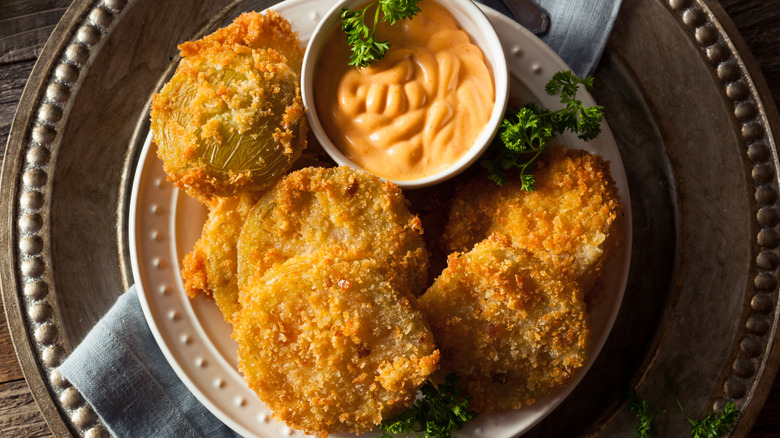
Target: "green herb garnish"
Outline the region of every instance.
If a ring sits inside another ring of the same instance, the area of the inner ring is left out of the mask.
[[[520,167],[520,180],[524,191],[535,191],[535,178],[528,171],[531,164],[546,148],[550,139],[568,130],[577,134],[579,138],[588,141],[598,136],[601,130],[600,125],[603,115],[603,107],[599,106],[586,107],[576,96],[580,84],[588,91],[592,91],[594,78],[590,76],[584,79],[578,77],[570,71],[561,71],[554,74],[551,80],[545,85],[545,92],[551,96],[560,95],[560,102],[566,106],[558,110],[552,111],[532,103],[525,105],[514,116],[510,115],[504,119],[499,129],[500,144],[496,142],[486,156],[481,160],[481,164],[489,173],[489,178],[501,186],[509,182],[504,172],[513,167]]]
[[[628,393],[628,405],[630,410],[639,420],[639,424],[635,429],[637,437],[642,438],[650,438],[656,431],[655,421],[657,416],[665,411],[661,410],[657,410],[652,406],[657,402],[644,400],[639,398],[635,390],[631,389]]]
[[[720,414],[711,413],[702,420],[687,419],[691,422],[691,434],[692,438],[718,438],[731,431],[735,422],[739,415],[739,411],[734,403],[728,403]]]
[[[412,17],[421,11],[418,5],[420,0],[377,0],[358,10],[353,10],[346,8],[342,9],[341,16],[342,21],[341,25],[342,29],[347,35],[347,41],[351,48],[351,52],[349,65],[360,67],[368,66],[372,62],[382,58],[390,47],[389,41],[377,41],[374,37],[376,26],[380,19],[381,11],[381,20],[393,24],[397,21]],[[366,14],[371,7],[375,7],[372,28],[365,22]]]
[[[665,382],[664,391],[669,388],[674,397],[676,403],[685,419],[690,423],[690,438],[719,438],[732,431],[735,423],[739,415],[739,411],[734,403],[728,402],[720,414],[711,413],[704,418],[699,420],[690,417],[684,408],[679,398],[678,393],[681,387],[668,373],[664,373]],[[649,401],[640,399],[633,389],[628,394],[628,404],[630,411],[639,419],[639,424],[636,428],[636,436],[640,438],[648,438],[655,435],[655,418],[666,411],[653,409],[653,405],[659,400]]]
[[[669,386],[677,404],[682,413],[685,418],[691,425],[690,430],[691,438],[719,438],[731,431],[739,415],[739,412],[734,403],[728,402],[720,414],[711,413],[701,420],[697,420],[689,416],[685,410],[678,396],[678,392],[681,387],[668,373],[665,373],[665,382]]]
[[[472,397],[463,393],[458,385],[459,377],[452,373],[446,376],[445,382],[437,386],[430,381],[426,381],[421,388],[422,397],[390,419],[383,422],[380,427],[384,432],[381,438],[404,437],[413,436],[419,438],[448,438],[456,431],[460,430],[468,422],[476,418],[477,413],[468,409]]]

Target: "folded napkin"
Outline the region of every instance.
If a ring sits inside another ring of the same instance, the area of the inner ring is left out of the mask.
[[[238,435],[220,421],[193,396],[171,368],[157,344],[147,324],[139,302],[136,289],[132,286],[117,302],[59,368],[62,375],[76,387],[99,415],[112,434],[118,437],[154,437],[158,438],[205,437],[234,437]],[[538,4],[550,15],[550,29],[542,38],[580,77],[590,74],[595,68],[602,54],[620,5],[620,0],[538,0]],[[482,0],[483,3],[511,17],[511,13],[500,0]]]
[[[59,368],[61,374],[82,393],[113,434],[118,437],[148,437],[163,438],[236,437],[235,433],[212,414],[197,400],[181,381],[170,366],[156,342],[146,322],[134,285],[126,293],[122,294],[106,315],[95,325],[82,342]]]
[[[538,37],[557,53],[571,68],[574,73],[581,77],[585,77],[594,71],[602,55],[620,7],[621,0],[531,0],[547,12],[550,18],[549,31]],[[513,16],[502,0],[478,0],[477,2],[490,7],[510,17]],[[511,2],[521,0],[506,0]]]

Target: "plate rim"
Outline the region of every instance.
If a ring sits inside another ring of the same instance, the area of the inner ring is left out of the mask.
[[[246,422],[237,420],[241,416],[233,410],[229,413],[210,397],[216,391],[191,375],[193,366],[180,364],[176,357],[182,355],[182,347],[173,341],[172,336],[162,332],[170,330],[157,325],[181,324],[178,320],[169,323],[162,317],[159,300],[163,299],[144,287],[143,281],[147,276],[144,267],[151,270],[155,269],[140,261],[138,253],[144,245],[139,238],[136,230],[143,224],[150,223],[140,218],[145,214],[138,210],[139,189],[148,165],[161,165],[151,156],[152,164],[146,161],[152,152],[151,134],[148,134],[139,158],[131,192],[129,228],[129,243],[132,268],[144,314],[158,344],[175,372],[193,394],[216,416],[235,431],[248,436],[261,436],[257,430],[251,430],[245,426]],[[616,259],[621,255],[624,268],[620,274],[613,304],[606,316],[605,331],[599,339],[591,345],[591,351],[587,361],[574,379],[550,397],[541,414],[531,409],[535,416],[520,429],[516,427],[504,432],[512,436],[524,433],[540,422],[567,397],[584,377],[597,358],[607,340],[618,314],[627,283],[631,257],[632,233],[631,206],[625,172],[617,146],[606,120],[602,122],[602,134],[595,142],[612,154],[610,160],[614,179],[619,182],[619,193],[624,209],[623,243]],[[518,37],[509,42],[502,41],[511,74],[539,81],[557,71],[569,69],[566,63],[536,36],[509,18],[487,6],[478,5],[502,34],[518,32]],[[326,0],[289,0],[270,7],[294,8],[313,3],[322,4],[327,11],[332,5]],[[596,105],[593,97],[583,90],[581,98],[586,105]],[[577,139],[572,133],[564,136],[567,143],[589,144]],[[528,66],[523,65],[528,51],[539,51]],[[167,211],[173,216],[175,208],[168,204]],[[178,268],[178,261],[166,261],[174,267]],[[201,354],[208,361],[213,361],[215,357]],[[546,96],[551,107],[555,99]],[[186,312],[179,309],[177,313],[191,313],[190,309]],[[215,348],[206,346],[211,354]],[[314,20],[312,31],[319,21]],[[285,10],[278,10],[284,16]]]
[[[42,323],[51,324],[58,330],[62,319],[55,301],[61,294],[53,285],[49,250],[33,252],[19,246],[22,235],[41,237],[48,246],[46,230],[29,230],[19,226],[20,213],[26,209],[21,198],[31,191],[22,183],[24,171],[30,163],[47,173],[53,170],[54,161],[38,161],[41,157],[28,155],[36,145],[55,152],[59,146],[60,130],[67,126],[67,112],[59,123],[47,119],[40,114],[46,86],[58,81],[72,91],[71,98],[78,93],[81,83],[79,79],[56,78],[56,69],[67,62],[78,72],[89,68],[91,60],[71,60],[66,48],[73,43],[91,48],[101,43],[84,43],[77,40],[76,29],[88,23],[86,16],[95,12],[109,15],[109,24],[102,27],[100,38],[108,39],[124,11],[144,0],[74,0],[54,30],[31,73],[22,95],[9,133],[2,174],[0,207],[6,216],[6,225],[0,232],[0,241],[6,244],[5,257],[0,258],[2,293],[10,334],[26,379],[47,423],[56,435],[78,434],[101,430],[100,422],[85,421],[77,413],[88,415],[91,407],[85,403],[65,407],[60,398],[65,391],[73,388],[56,373],[56,364],[63,360],[73,347],[68,339],[62,337],[45,346],[36,340],[34,332]],[[704,25],[714,25],[717,37],[727,43],[726,52],[738,65],[737,77],[747,79],[754,86],[746,92],[758,105],[759,128],[775,136],[780,132],[780,119],[763,75],[737,30],[719,4],[712,0],[646,0],[655,3],[662,3],[664,10],[673,14],[681,29],[689,29],[688,38],[696,48],[703,50],[708,46],[697,41],[695,30]],[[743,410],[734,433],[740,436],[747,434],[754,423],[772,385],[760,384],[774,378],[780,362],[780,346],[777,328],[778,307],[776,302],[771,312],[774,317],[765,347],[760,345],[759,357],[761,366],[748,380],[750,385],[743,401]],[[54,314],[41,322],[33,321],[30,314],[33,306],[42,303],[53,303]],[[773,170],[778,171],[776,138],[767,145],[772,155],[767,162]],[[44,206],[34,209],[46,213],[50,183],[45,182],[38,188],[43,192]],[[729,348],[739,354],[740,346],[737,339]],[[717,63],[712,63],[712,76],[718,80]],[[728,363],[723,367],[726,378],[733,373]],[[776,175],[770,180],[775,187],[779,181]],[[748,177],[748,186],[755,187],[755,182]],[[29,287],[39,281],[43,286]],[[747,302],[747,313],[753,312]],[[754,276],[745,280],[752,283]],[[720,394],[726,396],[725,388]]]

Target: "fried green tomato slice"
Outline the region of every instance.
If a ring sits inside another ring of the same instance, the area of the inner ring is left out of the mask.
[[[384,271],[395,288],[416,296],[423,292],[427,286],[428,253],[422,238],[422,226],[418,217],[409,212],[406,199],[396,185],[386,182],[367,172],[346,167],[324,168],[310,167],[288,174],[263,195],[253,208],[242,230],[238,245],[239,284],[243,286],[260,277],[270,268],[298,255],[311,254],[323,248],[338,248],[356,258],[373,258],[382,263]]]
[[[529,406],[540,397],[565,384],[586,361],[590,340],[590,327],[582,292],[576,282],[557,276],[542,268],[540,262],[527,252],[513,247],[507,237],[496,234],[478,244],[468,253],[454,253],[449,257],[448,266],[419,300],[419,307],[428,320],[441,353],[440,376],[453,372],[463,377],[459,384],[472,396],[472,407],[482,413]]]
[[[270,12],[266,15],[255,13],[241,16],[237,22],[201,40],[180,45],[182,58],[172,78],[153,99],[151,110],[151,128],[165,172],[173,183],[204,203],[216,196],[227,197],[250,191],[257,192],[266,188],[290,167],[305,146],[307,128],[299,86],[301,48],[300,43],[287,22],[277,14]],[[258,39],[265,35],[275,36],[262,44],[247,45],[254,40],[243,33],[248,31]],[[272,46],[276,41],[283,41],[282,51]]]
[[[191,251],[183,258],[181,274],[185,293],[191,298],[203,295],[213,298],[226,321],[232,323],[235,314],[240,308],[237,278],[237,242],[244,223],[255,200],[249,193],[233,197],[212,199],[208,216],[201,235]]]
[[[266,272],[265,276],[251,284],[242,296],[242,307],[234,325],[234,337],[238,344],[239,368],[248,384],[274,413],[275,417],[294,428],[323,437],[335,432],[365,432],[413,402],[418,388],[437,367],[438,355],[430,330],[422,315],[413,305],[411,297],[394,289],[372,259],[353,259],[342,254],[318,253],[294,257]]]
[[[610,174],[608,162],[597,156],[582,150],[572,150],[556,145],[540,158],[536,167],[532,172],[536,179],[536,190],[529,192],[522,190],[519,177],[500,187],[482,175],[476,176],[459,187],[452,202],[449,219],[442,238],[443,248],[448,251],[468,251],[477,243],[496,232],[509,236],[515,246],[529,251],[548,267],[578,280],[586,291],[598,285],[605,262],[622,241],[623,213],[615,183]]]

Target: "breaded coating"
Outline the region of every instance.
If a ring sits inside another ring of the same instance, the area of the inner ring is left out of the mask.
[[[262,50],[273,49],[285,57],[290,68],[300,74],[304,53],[303,45],[289,22],[277,12],[269,10],[265,14],[253,11],[243,13],[230,24],[197,41],[185,42],[178,46],[184,56],[191,56],[200,52],[210,46],[222,46],[245,47],[255,50]]]
[[[337,165],[321,145],[311,130],[308,130],[306,147],[303,151],[298,159],[294,162],[289,170],[289,172],[300,170],[307,167],[334,167]]]
[[[182,58],[172,78],[153,99],[151,110],[151,130],[168,179],[204,204],[216,196],[227,197],[250,191],[258,192],[266,188],[288,169],[305,148],[308,128],[299,88],[301,60],[303,55],[302,45],[286,20],[274,12],[243,14],[232,24],[198,41],[184,43],[179,46]]]
[[[239,282],[241,286],[249,284],[251,279],[261,277],[268,269],[297,255],[314,253],[322,248],[338,247],[355,258],[374,258],[383,265],[382,269],[396,289],[418,296],[427,286],[428,253],[422,238],[423,231],[419,218],[409,212],[406,200],[398,187],[364,171],[343,167],[331,168],[307,168],[288,174],[261,197],[249,215],[239,239]]]
[[[215,198],[209,207],[209,213],[201,235],[192,250],[183,258],[181,275],[185,292],[191,299],[203,294],[213,298],[221,311],[225,320],[232,323],[234,314],[240,309],[237,276],[237,242],[244,223],[256,199],[250,193],[228,198]]]
[[[537,166],[532,172],[536,179],[536,190],[531,192],[523,191],[518,177],[501,187],[481,175],[471,179],[458,189],[451,206],[450,216],[441,242],[447,251],[468,251],[477,243],[495,232],[509,235],[514,246],[528,250],[548,267],[578,280],[586,291],[592,289],[600,280],[604,263],[622,240],[623,214],[615,183],[610,174],[608,162],[597,156],[582,150],[571,150],[561,146],[554,146],[537,160]]]
[[[518,408],[532,404],[537,398],[565,384],[584,363],[589,351],[590,328],[582,291],[576,283],[564,277],[558,276],[543,268],[541,263],[526,251],[513,247],[506,236],[495,234],[464,254],[456,252],[450,256],[448,266],[419,300],[419,308],[428,319],[441,355],[439,376],[454,372],[462,376],[461,385],[473,396],[472,407],[481,413]]]
[[[421,313],[414,308],[407,294],[396,291],[377,268],[376,259],[355,260],[340,254],[318,252],[293,258],[268,270],[262,278],[253,282],[242,295],[242,308],[234,326],[234,337],[239,345],[239,368],[248,384],[274,413],[275,417],[294,428],[323,437],[338,431],[364,433],[414,401],[418,388],[437,367],[438,355],[431,333]]]

